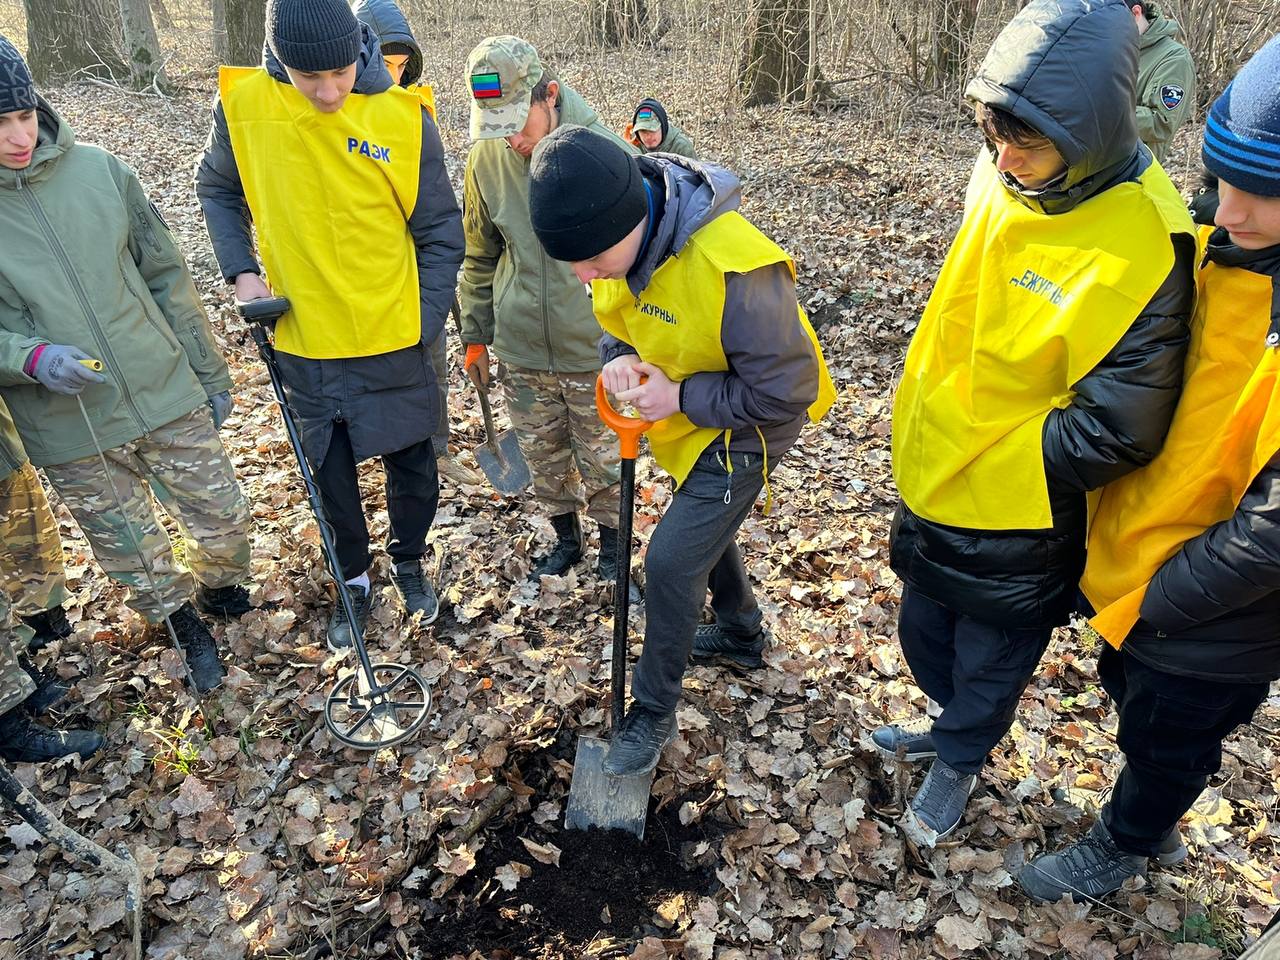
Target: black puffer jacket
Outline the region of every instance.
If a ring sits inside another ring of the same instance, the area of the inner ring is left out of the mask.
[[[1250,682],[1280,679],[1280,458],[1278,454],[1254,479],[1232,516],[1189,541],[1159,570],[1149,586],[1141,609],[1142,621],[1126,641],[1124,650],[1158,669],[1208,679]],[[1213,262],[1271,277],[1273,293],[1270,318],[1258,317],[1257,337],[1280,336],[1280,245],[1250,253],[1233,245],[1224,229],[1213,234],[1205,256]]]
[[[1068,407],[1050,412],[1041,439],[1055,525],[1050,530],[996,531],[961,529],[923,520],[901,503],[892,532],[891,565],[898,575],[920,593],[962,614],[1001,626],[1046,626],[1064,623],[1073,608],[1084,563],[1087,514],[1085,494],[1151,461],[1162,446],[1180,393],[1194,291],[1194,245],[1190,237],[1179,237],[1173,270],[1119,342],[1090,373],[1073,386],[1076,396]],[[1048,217],[1066,212],[1111,187],[1137,179],[1153,161],[1150,152],[1139,143],[1133,111],[1137,64],[1136,29],[1124,0],[1033,0],[998,37],[967,92],[969,98],[1007,111],[1047,135],[1069,165],[1065,176],[1044,189],[1028,191],[1007,177],[1005,187],[1024,204]]]

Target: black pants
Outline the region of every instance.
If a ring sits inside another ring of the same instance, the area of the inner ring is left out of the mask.
[[[382,457],[386,478],[386,495],[389,523],[388,553],[395,563],[421,558],[425,550],[426,537],[436,513],[439,493],[436,459],[431,439],[426,440]],[[345,423],[334,422],[330,445],[319,468],[314,473],[326,515],[335,535],[339,562],[345,579],[353,579],[366,572],[371,564],[370,539],[360,495],[356,462]]]
[[[957,613],[906,586],[903,592],[898,628],[901,646],[918,686],[944,709],[931,728],[939,759],[966,775],[980,772],[989,753],[1010,728],[1020,698],[1048,644],[1052,631],[1050,627],[1006,628],[984,623]]]
[[[1126,758],[1101,817],[1121,850],[1134,854],[1153,856],[1163,838],[1190,808],[1221,765],[1223,739],[1241,724],[1248,723],[1268,692],[1269,684],[1225,682],[1191,678],[1165,672],[1105,644],[1097,665],[1101,683],[1113,700],[1119,716],[1117,741]]]
[[[671,712],[677,707],[695,632],[709,591],[717,623],[727,631],[749,637],[759,631],[763,620],[735,539],[737,531],[752,508],[764,482],[761,454],[733,452],[733,471],[730,475],[722,465],[724,452],[719,441],[699,458],[652,534],[645,561],[646,625],[643,649],[632,679],[632,699],[656,711]]]

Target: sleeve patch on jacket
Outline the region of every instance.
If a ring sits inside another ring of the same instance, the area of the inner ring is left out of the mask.
[[[1164,106],[1170,111],[1176,108],[1182,101],[1185,95],[1184,87],[1174,84],[1167,84],[1162,86],[1160,90],[1161,100]]]

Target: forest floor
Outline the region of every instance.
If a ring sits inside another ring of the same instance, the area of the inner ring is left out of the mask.
[[[79,690],[65,720],[102,729],[109,743],[91,762],[15,768],[64,818],[108,848],[126,843],[146,874],[146,955],[154,960],[352,957],[501,960],[631,956],[647,960],[1042,956],[1195,960],[1235,955],[1275,911],[1280,890],[1280,697],[1228,743],[1224,767],[1182,828],[1193,857],[1103,904],[1032,906],[1011,879],[1026,860],[1087,830],[1118,768],[1114,716],[1096,678],[1096,645],[1075,630],[1060,630],[954,837],[934,850],[915,847],[895,823],[923,771],[889,766],[868,746],[872,729],[924,709],[895,641],[899,584],[887,566],[887,534],[895,498],[888,462],[893,378],[958,218],[977,139],[953,108],[920,102],[893,125],[857,97],[838,111],[732,110],[714,90],[719,81],[659,55],[585,55],[548,43],[560,71],[618,128],[641,95],[658,94],[710,157],[743,176],[745,212],[798,258],[801,288],[840,390],[839,406],[776,467],[774,515],[749,517],[740,540],[775,641],[764,669],[743,675],[699,667],[688,672],[679,735],[659,766],[645,840],[561,829],[576,736],[601,732],[607,715],[610,597],[587,560],[565,578],[526,583],[531,556],[551,541],[550,526],[532,502],[498,500],[487,487],[446,482],[431,549],[445,612],[427,629],[404,621],[380,557],[369,641],[381,659],[417,665],[435,698],[429,725],[404,745],[372,755],[341,749],[319,719],[325,691],[350,660],[329,655],[322,636],[330,601],[315,531],[264,371],[216,273],[190,181],[206,132],[214,74],[206,66],[177,73],[174,95],[158,100],[80,82],[48,94],[82,140],[103,145],[134,165],[186,252],[235,376],[237,410],[222,433],[253,505],[255,598],[275,605],[217,631],[233,665],[228,682],[198,710],[165,639],[145,630],[95,564],[69,515],[59,506],[77,632],[50,659]],[[129,939],[121,891],[8,818],[0,822],[0,957],[125,958]],[[444,138],[456,184],[466,152],[466,106],[456,77],[481,27],[465,36],[444,31],[428,53],[427,79],[440,79]],[[646,458],[639,467],[637,530],[641,543],[671,497],[669,485]],[[481,441],[479,416],[455,369],[450,409],[458,452]],[[362,477],[376,540],[386,534],[380,467],[368,464]],[[1185,183],[1192,133],[1177,152]]]

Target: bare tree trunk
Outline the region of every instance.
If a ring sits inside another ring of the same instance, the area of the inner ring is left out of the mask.
[[[639,40],[648,24],[648,13],[644,0],[595,0],[593,7],[593,39],[610,47],[616,47]]]
[[[122,36],[117,7],[102,0],[22,0],[27,20],[28,61],[36,82],[42,85],[60,85],[84,74],[118,80],[129,74],[121,53]]]
[[[224,62],[232,65],[251,66],[261,63],[265,31],[265,3],[261,0],[223,0],[225,7],[225,20],[227,40],[227,55]]]
[[[812,86],[815,96],[825,96],[828,92],[815,63],[811,63],[812,51],[810,40],[810,0],[755,0],[748,29],[748,38],[744,54],[738,69],[738,85],[746,107],[783,101],[796,103],[805,99],[807,86]]]
[[[151,6],[156,25],[162,29],[169,30],[174,28],[174,22],[172,17],[168,10],[164,0],[151,0]]]
[[[158,89],[165,81],[162,59],[149,0],[118,0],[125,41],[125,48],[132,84],[135,89],[143,90],[154,86]]]
[[[977,0],[942,0],[938,5],[932,56],[933,80],[938,86],[947,86],[958,82],[962,79],[967,63],[969,48],[977,14]]]
[[[230,52],[228,47],[226,0],[211,0],[212,18],[212,46],[215,59],[220,63],[230,63]]]

